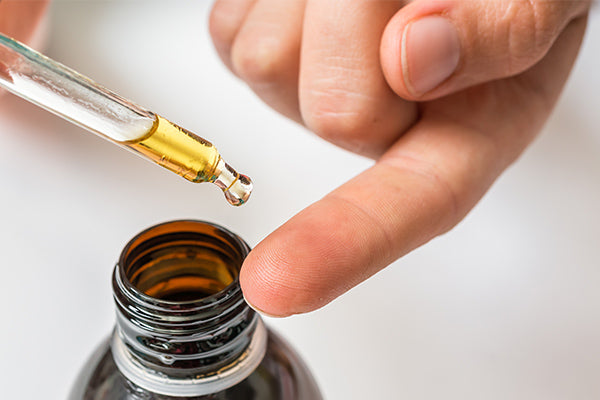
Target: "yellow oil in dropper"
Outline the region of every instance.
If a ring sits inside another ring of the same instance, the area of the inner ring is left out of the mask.
[[[179,126],[157,115],[152,127],[146,134],[135,140],[117,142],[120,144],[138,153],[190,181],[195,183],[202,182],[209,182],[214,183],[222,189],[228,201],[233,205],[238,206],[244,204],[249,198],[252,188],[251,180],[247,176],[240,174],[223,161],[218,151],[210,142]]]
[[[216,184],[224,193],[227,200],[233,205],[239,206],[247,201],[252,190],[252,184],[249,178],[238,173],[223,160],[217,150],[210,142],[127,100],[67,67],[0,33],[0,86],[19,96],[52,112],[59,116],[109,140],[131,150],[192,182],[208,182]]]

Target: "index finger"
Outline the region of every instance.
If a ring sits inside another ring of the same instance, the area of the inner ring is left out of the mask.
[[[240,280],[247,301],[257,309],[269,315],[282,316],[311,311],[324,305],[408,252],[449,229],[459,222],[485,192],[497,177],[521,152],[535,135],[548,115],[565,81],[574,59],[585,27],[585,19],[575,21],[566,29],[542,62],[521,76],[479,87],[430,104],[423,110],[423,119],[408,132],[371,168],[298,214],[256,246],[243,264]]]

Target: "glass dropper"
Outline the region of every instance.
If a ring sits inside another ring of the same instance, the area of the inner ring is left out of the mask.
[[[116,144],[126,148],[166,168],[192,182],[209,182],[218,185],[231,205],[242,206],[248,199],[252,190],[252,181],[246,176],[238,173],[223,160],[217,150],[210,142],[123,98],[73,70],[0,33],[0,87],[5,89],[63,118]]]

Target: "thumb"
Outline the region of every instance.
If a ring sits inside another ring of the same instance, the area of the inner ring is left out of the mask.
[[[382,67],[389,85],[399,96],[411,100],[428,100],[440,97],[480,83],[516,75],[528,69],[541,60],[570,21],[586,14],[590,4],[589,0],[475,0],[471,1],[453,0],[430,1],[418,0],[401,9],[390,21],[383,34],[380,52]]]

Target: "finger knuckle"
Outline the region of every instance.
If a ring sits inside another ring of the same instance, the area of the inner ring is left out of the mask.
[[[226,48],[230,48],[235,38],[238,26],[234,24],[228,13],[220,7],[217,1],[210,14],[209,19],[209,32],[214,43],[219,47]]]
[[[503,17],[499,21],[500,27],[504,25],[506,33],[506,50],[504,53],[510,67],[510,74],[519,73],[530,65],[532,60],[539,57],[538,53],[537,24],[537,18],[535,5],[530,1],[514,1],[509,4]]]
[[[578,11],[581,1],[550,1],[529,0],[525,1],[513,1],[507,9],[504,20],[508,25],[507,46],[507,55],[511,60],[514,66],[515,73],[520,72],[527,67],[544,56],[553,44],[554,40]]]
[[[357,100],[352,92],[340,89],[331,89],[323,91],[312,91],[311,96],[311,102],[303,110],[303,117],[307,126],[318,135],[326,140],[330,141],[350,150],[357,151],[364,141],[364,133],[371,131],[376,122],[376,117],[369,111],[368,107],[361,107],[362,102]]]
[[[263,36],[257,37],[248,36],[237,39],[232,50],[232,62],[237,74],[243,79],[251,84],[266,84],[276,82],[286,71],[288,57],[286,57],[285,44],[280,41],[277,37],[269,36]]]
[[[556,7],[556,2],[542,2],[535,0],[530,0],[524,3],[527,5],[525,12],[527,24],[527,33],[526,37],[534,47],[534,50],[539,51],[548,48],[561,27],[561,21],[560,20],[564,18],[563,11]]]

